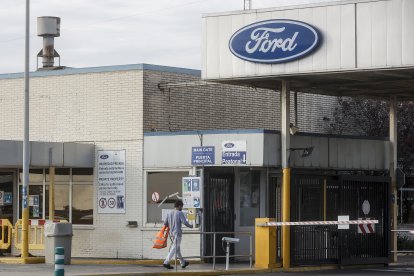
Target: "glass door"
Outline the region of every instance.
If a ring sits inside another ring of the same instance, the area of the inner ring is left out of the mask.
[[[253,237],[252,242],[252,249],[254,253],[254,230],[255,218],[265,217],[266,201],[266,170],[257,168],[238,168],[236,171],[235,200],[235,208],[236,212],[235,229],[236,232],[251,232]],[[237,235],[237,238],[240,238],[240,242],[236,246],[236,255],[249,255],[249,236],[245,235]]]

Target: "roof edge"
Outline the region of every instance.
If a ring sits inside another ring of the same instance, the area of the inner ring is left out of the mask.
[[[93,67],[79,68],[67,68],[59,70],[42,71],[38,71],[30,72],[30,77],[39,77],[56,76],[69,75],[82,74],[93,73],[114,72],[119,71],[142,70],[166,72],[199,76],[201,76],[201,71],[199,70],[178,67],[155,65],[142,63],[140,64],[114,65],[108,66]],[[18,79],[24,77],[24,73],[7,73],[3,74],[0,74],[0,79]]]

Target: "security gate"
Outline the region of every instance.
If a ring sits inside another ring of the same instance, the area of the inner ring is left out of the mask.
[[[291,259],[293,265],[326,264],[350,264],[389,263],[390,224],[389,209],[390,181],[389,177],[377,176],[349,175],[331,176],[306,175],[297,173],[292,175],[291,208],[291,221],[309,221],[338,220],[338,216],[349,216],[349,220],[368,219],[376,219],[380,223],[373,225],[369,225],[367,229],[358,229],[360,225],[350,225],[348,230],[338,230],[338,226],[334,225],[318,226],[297,226],[291,227]]]
[[[204,200],[205,204],[204,215],[204,232],[234,232],[234,173],[232,169],[210,168],[205,170],[204,176]],[[204,248],[203,252],[204,256],[213,256],[213,245],[214,241],[212,235],[204,235]],[[222,246],[222,239],[225,235],[221,234],[217,234],[215,243],[216,252],[216,256],[226,256]],[[231,255],[234,255],[234,245],[231,245]],[[224,258],[219,258],[216,262],[223,262]],[[205,259],[205,262],[209,262],[213,259]]]

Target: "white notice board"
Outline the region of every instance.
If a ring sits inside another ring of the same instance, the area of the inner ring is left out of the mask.
[[[126,155],[125,150],[118,150],[116,151],[98,151],[98,213],[125,213],[125,157]]]
[[[183,208],[203,208],[202,205],[202,197],[201,195],[203,187],[202,186],[202,182],[200,177],[183,177],[182,180],[182,189],[183,201],[184,205]]]

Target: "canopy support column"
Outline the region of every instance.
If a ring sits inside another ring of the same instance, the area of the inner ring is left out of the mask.
[[[389,165],[391,181],[391,185],[392,201],[390,210],[391,222],[391,230],[397,230],[397,179],[396,175],[397,165],[397,141],[398,137],[397,128],[397,101],[396,97],[391,97],[390,101],[389,118],[389,127],[390,145],[389,143],[390,151],[390,165]],[[394,251],[392,258],[393,262],[397,262],[397,232],[391,232],[391,250]]]
[[[282,196],[282,222],[290,222],[290,168],[289,164],[290,146],[290,134],[289,130],[290,126],[290,89],[288,81],[282,80],[281,99],[281,156],[282,158],[281,163],[283,171]],[[282,226],[282,250],[283,268],[290,268],[290,226]]]

